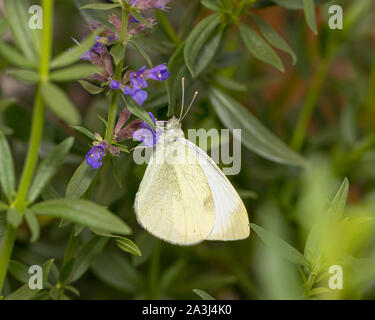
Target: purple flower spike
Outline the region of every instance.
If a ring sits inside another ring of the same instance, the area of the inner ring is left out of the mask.
[[[86,163],[94,169],[97,169],[102,166],[102,159],[105,154],[105,148],[101,145],[97,145],[93,147],[92,147],[90,151],[87,153],[85,157]]]
[[[124,95],[130,95],[141,107],[147,98],[148,96],[148,95],[146,91],[138,89],[139,88],[131,88],[127,86],[126,86],[123,91]]]
[[[154,148],[156,144],[161,133],[161,130],[157,130],[156,133],[149,124],[145,122],[144,121],[141,127],[141,128],[134,132],[132,136],[133,136],[133,140],[134,139],[141,142],[145,145],[150,148]],[[156,124],[156,122],[155,118],[151,112],[147,113],[149,114],[154,124]]]
[[[138,89],[145,88],[148,86],[144,76],[144,71],[145,73],[146,68],[144,65],[139,71],[130,73],[130,82],[132,87]]]
[[[116,80],[112,80],[110,84],[110,89],[113,90],[120,90],[120,82]]]
[[[170,74],[167,70],[166,64],[162,64],[157,66],[152,69],[146,71],[145,74],[145,78],[148,79],[156,80],[161,82],[162,81],[168,79],[168,78],[170,75]]]

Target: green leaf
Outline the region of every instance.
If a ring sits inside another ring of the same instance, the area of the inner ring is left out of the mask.
[[[10,149],[6,139],[2,131],[0,129],[0,183],[3,191],[9,202],[11,203],[13,195],[15,188],[15,179],[14,166],[12,157]]]
[[[341,218],[343,214],[346,205],[349,189],[349,182],[347,178],[345,178],[343,182],[335,196],[330,205],[328,212],[332,215]]]
[[[132,98],[124,95],[120,95],[123,99],[127,108],[137,117],[145,121],[146,122],[155,130],[155,125],[152,120],[150,116],[147,111],[136,103]]]
[[[119,218],[105,208],[86,200],[71,200],[59,199],[57,200],[50,200],[36,204],[31,208],[37,215],[43,215],[52,216],[65,219],[66,220],[89,227],[109,232],[117,233],[126,235],[131,233],[131,229]]]
[[[43,199],[43,200],[47,200],[58,199],[62,198],[62,197],[51,184],[49,184],[42,190],[41,195]]]
[[[280,58],[275,52],[263,39],[263,38],[258,35],[257,32],[252,29],[246,25],[240,23],[239,26],[240,34],[250,53],[258,59],[267,63],[273,66],[279,70],[279,71],[284,72],[284,67]]]
[[[70,137],[65,140],[55,147],[53,151],[41,162],[39,166],[29,192],[28,197],[28,202],[31,203],[35,201],[42,191],[49,183],[58,170],[61,166],[66,156],[69,152],[74,142],[74,138]]]
[[[84,195],[90,186],[96,175],[97,171],[88,166],[84,160],[76,170],[68,184],[65,195],[66,199],[78,199],[84,196]]]
[[[121,44],[123,43],[116,43],[118,44],[113,45],[110,51],[110,53],[114,60],[116,66],[119,64],[122,59],[124,59],[125,51],[125,47]]]
[[[9,76],[10,76],[17,79],[27,83],[37,83],[40,79],[40,75],[36,72],[29,70],[8,70],[7,72]]]
[[[252,15],[253,20],[255,21],[260,31],[268,42],[275,47],[291,55],[291,56],[293,60],[293,65],[295,65],[297,61],[297,57],[296,55],[289,45],[271,26],[260,17],[256,15]]]
[[[126,238],[122,238],[118,237],[115,241],[118,247],[122,250],[130,253],[137,256],[141,256],[142,255],[140,250],[135,243],[131,241],[132,240]]]
[[[65,92],[55,85],[49,82],[47,82],[42,84],[41,89],[42,95],[47,105],[51,110],[53,112],[59,117],[68,123],[72,125],[78,124],[81,120],[80,115],[73,104],[68,97]]]
[[[29,281],[29,272],[28,274],[29,267],[22,263],[14,260],[11,260],[9,263],[9,271],[12,276],[17,280],[22,283],[26,283],[26,285]]]
[[[97,66],[88,64],[79,64],[65,68],[64,69],[55,71],[50,74],[50,78],[52,81],[61,82],[73,81],[87,78],[93,74],[101,71],[101,68]]]
[[[7,211],[9,207],[8,206],[8,205],[0,201],[0,212],[2,212]]]
[[[80,8],[81,10],[86,9],[103,10],[109,10],[117,7],[121,7],[120,4],[114,4],[96,3],[91,3],[93,4],[88,4],[81,7]]]
[[[202,300],[217,300],[211,296],[211,295],[204,291],[199,289],[193,289],[193,292],[197,294],[198,296],[202,298]]]
[[[23,215],[16,209],[12,207],[10,207],[7,212],[6,217],[7,223],[8,223],[13,227],[16,229],[20,226],[23,220]]]
[[[92,83],[88,81],[82,80],[77,81],[79,82],[86,91],[94,95],[96,95],[101,93],[106,89]]]
[[[332,292],[329,288],[321,287],[317,287],[319,288],[315,288],[309,291],[308,296],[314,296]]]
[[[226,127],[232,130],[235,129],[241,129],[241,139],[244,146],[261,156],[272,161],[285,164],[300,166],[306,166],[307,164],[306,160],[297,154],[259,122],[247,109],[229,96],[215,88],[211,87],[209,90],[209,98],[212,104],[215,108],[219,117]]]
[[[0,40],[0,56],[1,56],[8,61],[13,65],[23,68],[33,68],[37,66],[27,58],[20,53],[17,49],[15,49],[3,41]]]
[[[129,41],[135,48],[141,56],[145,59],[151,69],[152,67],[153,69],[153,65],[151,60],[149,56],[148,55],[138,43],[134,40],[129,40]]]
[[[246,85],[229,78],[217,75],[216,75],[214,79],[214,82],[220,86],[228,90],[239,91],[246,91],[247,89]]]
[[[314,0],[302,0],[304,8],[305,18],[308,25],[313,32],[317,35],[318,33],[317,28],[316,17]]]
[[[108,240],[108,239],[101,237],[93,236],[90,240],[81,246],[76,255],[75,264],[73,269],[71,273],[66,282],[70,284],[76,281],[81,278],[84,273],[88,270],[92,262],[98,254],[102,251]]]
[[[136,292],[141,287],[142,283],[141,277],[137,270],[132,265],[124,255],[119,252],[107,250],[104,250],[97,256],[92,265],[91,269],[97,278],[98,278],[105,283],[115,288],[124,292],[128,292],[132,293]]]
[[[25,284],[13,292],[4,299],[7,300],[31,300],[35,298],[38,294],[41,291],[38,289],[30,289],[28,284],[29,283]]]
[[[51,63],[51,68],[58,68],[73,64],[74,63],[78,61],[83,55],[93,47],[96,41],[96,37],[104,30],[101,28],[99,28],[89,35],[81,44],[76,46],[69,51],[68,52],[64,52],[57,56]]]
[[[177,49],[170,59],[168,65],[168,70],[171,74],[169,78],[167,79],[166,84],[167,89],[169,106],[168,109],[168,116],[172,116],[175,108],[177,104],[180,99],[182,92],[182,86],[181,79],[184,78],[186,90],[189,86],[192,81],[191,74],[187,67],[185,63],[184,52],[184,43],[177,48]]]
[[[251,228],[255,231],[261,240],[277,254],[292,263],[299,265],[305,266],[309,266],[309,264],[305,257],[297,250],[286,242],[277,236],[273,234],[261,227],[255,224],[250,224]]]
[[[2,247],[6,231],[6,214],[5,214],[2,212],[0,212],[0,250]]]
[[[40,228],[38,220],[35,215],[31,210],[27,209],[25,211],[25,219],[30,229],[31,235],[30,243],[35,243],[39,238],[40,232]]]
[[[8,22],[17,45],[22,51],[27,58],[31,61],[36,61],[37,59],[36,53],[34,49],[32,34],[28,24],[30,17],[28,13],[29,7],[27,1],[17,0],[4,0],[5,9],[7,17]]]
[[[87,129],[83,127],[79,126],[73,126],[71,127],[78,131],[82,133],[88,137],[89,138],[93,140],[96,140],[96,138],[94,134],[95,133],[93,133]]]
[[[201,0],[201,4],[206,7],[214,11],[224,12],[228,13],[229,11],[222,7],[216,2],[212,0]]]
[[[0,38],[5,34],[9,27],[7,20],[4,17],[0,19]]]
[[[58,281],[59,283],[64,284],[71,273],[75,264],[75,258],[72,258],[70,261],[65,264],[60,273]]]
[[[220,25],[221,19],[221,14],[213,14],[201,21],[192,31],[186,41],[184,52],[185,62],[193,77],[197,77],[210,62],[215,55],[221,40],[223,32],[223,30]]]
[[[56,261],[52,258],[51,258],[44,263],[42,267],[43,271],[43,286],[45,287],[48,281],[49,276],[52,269],[53,266],[54,268],[54,261]]]

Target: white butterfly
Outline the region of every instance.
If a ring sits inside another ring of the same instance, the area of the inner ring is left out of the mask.
[[[193,245],[206,240],[238,240],[247,238],[250,232],[248,216],[246,209],[239,195],[226,177],[209,156],[201,149],[185,138],[178,119],[172,118],[168,122],[159,138],[136,196],[135,205],[135,210],[139,224],[149,232],[155,236],[170,243],[180,245]]]

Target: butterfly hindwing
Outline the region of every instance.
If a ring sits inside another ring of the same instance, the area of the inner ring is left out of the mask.
[[[214,202],[215,210],[215,223],[211,233],[207,236],[206,240],[238,240],[247,238],[250,232],[248,215],[245,207],[240,197],[228,179],[209,156],[200,148],[191,142],[183,138],[180,139],[190,150],[195,152],[196,158],[204,172],[211,190]]]

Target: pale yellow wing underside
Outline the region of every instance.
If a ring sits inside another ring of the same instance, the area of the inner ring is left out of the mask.
[[[191,142],[183,138],[180,140],[188,146],[190,151],[195,151],[195,157],[203,170],[209,184],[214,201],[215,211],[215,222],[214,227],[210,234],[205,240],[238,240],[247,238],[250,233],[249,221],[246,209],[239,195],[225,175],[209,156],[201,149]]]
[[[148,231],[155,236],[171,243],[182,245],[193,245],[205,240],[209,235],[213,228],[215,220],[215,211],[213,197],[206,177],[201,167],[194,156],[194,150],[190,151],[188,147],[183,143],[177,141],[165,147],[160,147],[153,153],[136,197],[135,206],[138,222]]]

